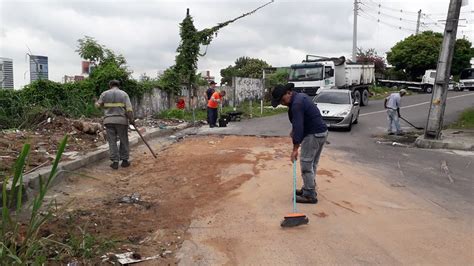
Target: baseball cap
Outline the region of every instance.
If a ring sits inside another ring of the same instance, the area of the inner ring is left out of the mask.
[[[398,92],[406,94],[407,92],[407,90],[403,89],[402,89]]]
[[[214,81],[210,81],[209,85],[210,83],[211,85],[214,84],[218,84]]]

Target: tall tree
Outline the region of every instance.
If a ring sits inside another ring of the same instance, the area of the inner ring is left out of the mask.
[[[430,31],[426,31],[417,35],[412,35],[397,43],[387,54],[387,61],[394,66],[396,70],[404,70],[413,80],[424,74],[425,70],[436,68],[443,37],[442,33],[437,33]],[[451,72],[453,75],[457,75],[461,69],[468,65],[470,58],[474,56],[474,50],[472,47],[472,43],[464,39],[458,39],[455,46],[454,57]]]
[[[177,49],[177,53],[175,61],[175,65],[171,66],[167,72],[163,76],[161,82],[163,86],[178,93],[181,85],[186,85],[189,91],[196,82],[196,74],[198,58],[205,55],[207,51],[203,53],[200,53],[200,49],[201,45],[209,45],[220,29],[242,18],[252,14],[273,2],[273,0],[251,11],[233,19],[222,23],[219,23],[213,27],[201,30],[197,30],[194,25],[193,19],[189,13],[189,8],[185,18],[180,24],[180,34],[181,40]],[[176,78],[179,80],[172,80],[172,78]]]
[[[253,58],[247,57],[239,57],[235,62],[235,66],[229,66],[226,68],[221,70],[220,73],[222,78],[221,83],[226,83],[230,85],[232,84],[232,77],[236,77],[236,76],[240,77],[255,78],[262,78],[263,70],[265,68],[272,67],[268,63],[260,59]]]

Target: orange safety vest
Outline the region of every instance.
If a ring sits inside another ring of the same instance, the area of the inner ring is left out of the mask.
[[[206,105],[210,108],[218,108],[218,102],[214,101],[213,100],[213,99],[218,100],[218,99],[222,99],[222,98],[219,92],[214,92],[208,102],[208,105]]]

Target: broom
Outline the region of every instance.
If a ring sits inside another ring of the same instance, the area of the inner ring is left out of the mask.
[[[309,220],[307,216],[306,215],[302,213],[298,213],[296,206],[296,159],[293,163],[293,212],[285,216],[283,221],[281,223],[281,227],[293,227],[305,224],[308,224]]]

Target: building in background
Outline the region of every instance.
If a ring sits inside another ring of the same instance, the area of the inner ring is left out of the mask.
[[[81,72],[83,76],[88,77],[90,74],[92,65],[91,64],[89,61],[82,61],[81,67],[82,71],[83,72]]]
[[[81,75],[77,75],[71,76],[65,75],[63,78],[63,83],[72,83],[84,80],[85,78],[85,77]]]
[[[32,82],[41,79],[45,79],[47,80],[49,76],[48,73],[48,56],[29,55],[30,61],[30,82]]]
[[[12,59],[0,57],[0,89],[13,89],[14,87],[13,65],[13,61]]]
[[[204,71],[203,71],[200,73],[202,78],[206,80],[207,82],[214,81],[215,81],[215,77],[210,75],[210,71],[208,70]]]

